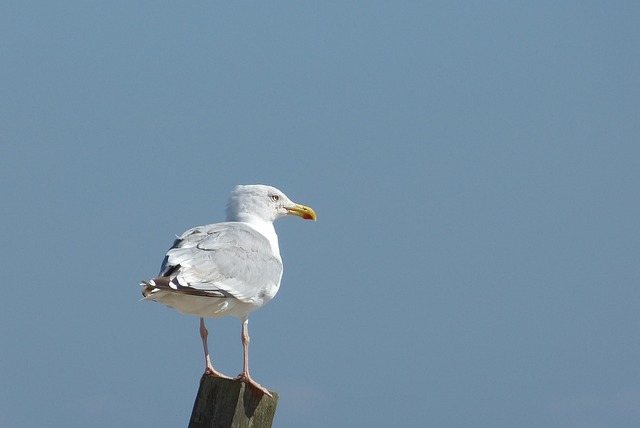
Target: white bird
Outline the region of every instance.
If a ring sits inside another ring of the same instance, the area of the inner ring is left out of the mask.
[[[204,349],[206,366],[205,373],[215,376],[226,377],[214,369],[211,363],[207,342],[207,331],[204,318],[237,317],[242,321],[242,341],[244,357],[243,371],[236,379],[251,385],[271,397],[269,391],[251,378],[248,365],[248,314],[265,304],[275,296],[280,286],[283,269],[277,237],[273,224],[276,219],[289,215],[293,215],[316,221],[316,213],[310,208],[293,202],[283,193],[274,187],[262,185],[242,185],[235,187],[228,201],[226,222],[196,227],[188,230],[178,237],[166,254],[158,276],[148,281],[142,281],[144,300],[152,300],[166,305],[186,314],[192,314],[200,317],[200,333]]]

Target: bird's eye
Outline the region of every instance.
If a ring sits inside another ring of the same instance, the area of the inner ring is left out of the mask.
[[[275,194],[271,196],[271,199],[274,201],[278,201],[280,199],[279,195]]]

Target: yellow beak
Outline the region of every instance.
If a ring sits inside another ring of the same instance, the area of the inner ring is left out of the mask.
[[[294,204],[294,206],[286,208],[289,215],[293,215],[301,217],[308,220],[316,220],[317,216],[313,209],[309,207],[302,205],[298,204]]]

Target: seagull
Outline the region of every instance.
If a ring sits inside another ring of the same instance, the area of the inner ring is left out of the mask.
[[[274,187],[263,185],[239,185],[234,188],[228,202],[225,222],[195,227],[188,230],[178,237],[166,254],[158,276],[147,281],[141,281],[143,300],[156,301],[185,314],[192,314],[200,317],[200,331],[205,357],[205,373],[213,376],[229,378],[215,370],[212,366],[207,343],[208,332],[205,325],[205,318],[236,317],[242,321],[243,371],[236,379],[252,386],[268,396],[272,396],[268,390],[252,379],[249,372],[248,349],[250,339],[248,331],[248,314],[269,302],[276,294],[280,285],[283,268],[277,237],[273,223],[277,219],[290,215],[316,221],[316,213],[309,207],[292,202],[284,193]]]

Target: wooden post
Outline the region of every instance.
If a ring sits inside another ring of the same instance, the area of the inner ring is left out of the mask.
[[[240,381],[212,376],[205,374],[201,378],[199,388],[188,427],[193,428],[271,428],[274,417],[279,396],[276,392],[271,391],[273,398],[269,397]]]

